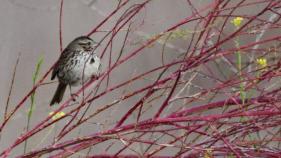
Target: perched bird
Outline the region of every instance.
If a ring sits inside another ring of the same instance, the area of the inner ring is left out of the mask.
[[[70,87],[71,92],[71,86],[75,86],[84,83],[92,77],[97,77],[100,71],[101,64],[100,59],[94,51],[94,48],[98,45],[92,39],[86,36],[82,36],[73,40],[63,51],[54,68],[52,73],[51,80],[55,79],[57,76],[59,83],[53,98],[50,103],[51,106],[56,103],[60,103],[62,99],[67,86],[68,84]]]

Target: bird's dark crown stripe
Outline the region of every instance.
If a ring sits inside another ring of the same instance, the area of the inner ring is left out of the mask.
[[[87,39],[93,41],[92,39],[87,36],[81,36],[75,39],[76,40],[80,40]]]

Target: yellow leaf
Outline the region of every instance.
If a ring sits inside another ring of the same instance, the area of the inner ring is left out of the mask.
[[[59,119],[61,117],[65,116],[65,113],[61,111],[62,112],[58,112],[53,116],[52,117],[53,120]],[[54,112],[50,112],[49,115],[49,116],[54,114]]]

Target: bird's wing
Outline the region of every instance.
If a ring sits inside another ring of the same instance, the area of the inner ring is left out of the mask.
[[[60,63],[62,60],[63,57],[64,59],[67,54],[67,51],[69,50],[65,49],[61,54],[58,61],[56,63],[53,69],[52,73],[51,80],[54,80],[57,74],[59,69],[58,66],[59,64],[60,66]]]
[[[57,66],[56,65],[58,64],[56,64],[52,72],[51,80],[54,80],[56,76],[57,72]]]

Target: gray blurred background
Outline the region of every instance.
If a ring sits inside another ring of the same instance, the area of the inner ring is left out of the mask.
[[[21,54],[20,57],[13,89],[10,101],[10,107],[14,107],[27,93],[32,87],[32,74],[34,73],[36,65],[40,57],[45,58],[40,73],[40,77],[55,63],[59,56],[59,14],[60,0],[0,0],[0,54],[1,58],[0,67],[0,88],[0,98],[2,109],[5,106],[9,91],[14,68],[18,55]],[[78,36],[87,34],[113,10],[117,4],[117,0],[64,0],[62,29],[63,43],[64,48],[71,40]],[[128,52],[139,45],[134,45],[140,40],[144,40],[155,34],[159,33],[173,24],[190,14],[186,7],[180,4],[185,0],[178,0],[174,1],[168,0],[155,0],[143,10],[135,20],[134,25],[136,29],[129,39],[133,45],[126,48]],[[112,75],[115,77],[111,79],[112,84],[125,80],[132,76],[149,69],[152,66],[159,62],[159,52],[160,45],[155,51],[154,48],[146,50],[146,55],[140,56],[135,60],[125,65]],[[19,135],[25,131],[27,117],[27,113],[30,102],[29,99],[24,106],[14,117],[2,133],[0,147],[1,150],[9,146]],[[55,82],[39,88],[36,94],[36,107],[31,122],[31,127],[46,117],[52,109],[48,105],[57,85]],[[44,146],[45,141],[41,142],[41,138],[47,135],[48,131],[35,135],[28,145],[28,151],[37,147]],[[123,110],[117,107],[111,114],[99,116],[96,122],[100,123],[114,120],[114,117],[109,119],[113,112],[115,117],[119,118]],[[170,44],[169,46],[173,52],[170,56],[177,56],[181,51],[181,46],[186,45],[180,41],[177,46]],[[95,131],[100,131],[101,125],[92,125],[86,130],[82,130],[77,132],[92,133]],[[117,19],[111,18],[112,24],[109,23],[100,29],[105,31],[111,28],[111,25],[115,23]],[[12,155],[17,155],[23,152],[23,145],[20,145]],[[120,43],[115,42],[115,47],[120,48],[125,32],[120,34]],[[106,33],[95,34],[92,38],[97,41]],[[103,68],[106,68],[108,55],[103,58]],[[112,102],[115,98],[107,98],[104,103]],[[131,4],[141,2],[131,0]],[[141,82],[135,85],[139,87],[143,85]],[[93,151],[103,151],[97,148]],[[46,81],[51,81],[49,76]],[[66,94],[64,99],[66,99],[69,94]],[[123,106],[125,110],[129,108]],[[102,99],[99,104],[102,104]]]
[[[59,12],[60,0],[0,0],[0,73],[0,88],[1,86],[0,94],[1,108],[4,108],[7,99],[14,67],[18,56],[20,54],[20,58],[10,102],[11,108],[15,105],[29,92],[32,87],[32,74],[34,73],[36,64],[41,56],[45,59],[40,72],[41,76],[55,63],[59,56]],[[170,26],[180,21],[191,13],[184,4],[186,0],[153,0],[134,20],[133,25],[135,29],[129,37],[130,45],[125,48],[127,53],[138,47],[138,40],[144,40],[156,34],[161,32]],[[65,0],[63,10],[62,30],[63,44],[64,48],[71,40],[78,36],[87,34],[113,10],[117,4],[117,0]],[[110,85],[114,85],[123,81],[134,75],[148,70],[160,63],[162,43],[159,43],[155,46],[144,50],[144,55],[139,56],[130,62],[123,65],[113,73],[110,81]],[[113,108],[111,112],[96,117],[96,120],[92,120],[92,124],[86,125],[75,134],[85,134],[106,129],[129,108],[125,105],[130,105],[135,102],[134,97],[121,105]],[[1,150],[9,146],[13,140],[25,131],[27,110],[30,103],[28,100],[22,109],[18,112],[2,133],[0,147]],[[35,125],[48,115],[54,108],[49,107],[48,105],[58,83],[53,83],[40,87],[36,94],[36,106],[31,123],[31,125]],[[184,40],[177,40],[172,43],[167,44],[167,56],[166,60],[171,60],[183,53],[187,46],[188,38]],[[48,135],[48,131],[46,131],[34,136],[33,141],[29,141],[28,151],[44,146],[45,142],[38,139]],[[114,101],[118,96],[118,92],[123,93],[123,89],[94,103],[96,107]],[[131,87],[127,87],[127,91],[140,87],[150,82],[149,79],[138,82]],[[125,32],[119,34],[120,42],[116,40],[113,47],[119,50],[124,38]],[[112,24],[108,23],[99,31],[107,31],[116,22],[117,18],[111,18]],[[195,81],[199,86],[210,85],[211,81],[206,79]],[[92,38],[97,41],[106,33],[104,32],[93,34]],[[103,64],[103,70],[107,68],[108,58],[108,53],[102,60]],[[203,0],[198,0],[197,2],[193,1],[193,4],[198,6],[211,1]],[[23,147],[21,144],[13,154],[16,155],[23,152]],[[93,150],[98,153],[103,150],[103,145]],[[131,0],[131,4],[141,2],[137,0]],[[189,24],[186,28],[191,29],[193,25]],[[253,10],[258,10],[260,6],[256,6]],[[45,81],[50,81],[50,77]],[[102,125],[106,122],[107,126]],[[71,138],[70,134],[67,138]]]

